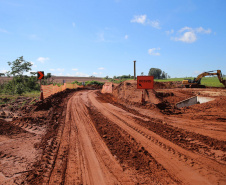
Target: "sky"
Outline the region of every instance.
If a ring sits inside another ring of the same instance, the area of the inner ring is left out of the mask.
[[[143,71],[144,75],[148,75],[150,68],[158,68],[165,72],[171,77],[185,77],[196,76],[205,71],[220,69],[224,75],[226,72],[226,0],[121,0],[26,0],[0,0],[0,73],[10,70],[7,61],[12,62],[22,55],[26,61],[33,63],[32,71],[42,71],[59,76],[83,76],[110,77],[124,75],[133,75],[133,61],[136,60],[136,74],[140,75]]]

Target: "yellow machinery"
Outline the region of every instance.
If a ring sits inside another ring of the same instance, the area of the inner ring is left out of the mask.
[[[182,84],[185,85],[186,88],[190,88],[188,87],[195,88],[202,88],[206,86],[202,85],[201,86],[201,81],[202,77],[208,76],[217,75],[220,82],[221,83],[226,87],[226,80],[223,80],[221,70],[215,70],[217,71],[212,71],[204,72],[197,76],[197,78],[192,79],[194,80],[188,79],[186,79],[182,81]]]

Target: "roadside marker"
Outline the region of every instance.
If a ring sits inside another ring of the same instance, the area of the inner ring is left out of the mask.
[[[143,104],[145,103],[144,92],[145,91],[147,91],[147,89],[153,89],[154,83],[154,76],[137,76],[137,89],[144,89],[142,92],[141,103]]]
[[[39,80],[44,79],[44,71],[38,71],[37,75],[38,73],[38,78]]]
[[[38,74],[38,78],[40,81],[40,93],[41,91],[40,98],[41,102],[44,98],[43,95],[43,91],[41,87],[42,83],[41,82],[42,79],[44,79],[44,71],[38,71],[37,74]]]

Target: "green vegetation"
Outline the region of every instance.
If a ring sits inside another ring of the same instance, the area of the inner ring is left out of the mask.
[[[187,77],[185,78],[176,78],[162,79],[154,79],[154,81],[159,82],[164,82],[177,81],[181,81],[181,82],[185,79],[193,79],[193,77]]]
[[[87,81],[86,80],[85,85],[101,85],[99,86],[104,85],[104,82],[92,81]]]
[[[80,86],[82,85],[82,82],[75,81],[73,82],[72,83],[72,84],[76,84]]]
[[[221,83],[220,82],[218,78],[219,77],[204,77],[203,79],[202,77],[201,84],[203,85],[213,87],[223,87],[225,86]]]
[[[151,68],[149,71],[148,75],[150,76],[154,76],[154,79],[166,79],[171,77],[166,74],[168,73],[166,73],[160,69],[158,68]]]
[[[201,80],[201,85],[204,85],[210,87],[224,87],[222,83],[220,83],[218,77],[203,77]],[[164,82],[177,81],[181,81],[181,82],[185,79],[195,79],[192,77],[187,77],[185,78],[178,78],[162,79],[156,79],[153,81],[160,82]]]
[[[92,80],[94,81],[87,81],[86,80],[85,85],[102,85],[105,83],[96,81]],[[82,82],[75,81],[73,82],[72,83],[72,84],[76,84],[80,86],[82,85]]]
[[[30,73],[32,76],[23,75],[24,72],[27,72],[31,70],[32,63],[24,60],[23,56],[19,57],[19,58],[12,62],[8,62],[9,66],[11,67],[11,71],[6,72],[7,76],[13,76],[13,80],[10,81],[6,83],[0,84],[0,94],[2,95],[6,94],[7,95],[20,95],[25,94],[29,92],[38,91],[40,90],[40,85],[38,82],[37,76],[37,72],[30,72]],[[47,75],[43,81],[42,79],[42,84],[44,84],[44,85],[52,83],[47,80],[51,77],[51,73],[47,73]]]
[[[119,83],[123,82],[127,80],[134,80],[130,78],[131,79],[125,78],[123,79],[109,79],[110,82],[119,84]]]

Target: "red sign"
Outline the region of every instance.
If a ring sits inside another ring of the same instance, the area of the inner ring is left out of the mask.
[[[37,75],[38,73],[38,79],[44,79],[44,71],[38,71]]]
[[[153,89],[154,83],[154,76],[137,76],[137,89]]]

